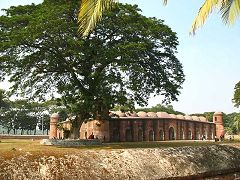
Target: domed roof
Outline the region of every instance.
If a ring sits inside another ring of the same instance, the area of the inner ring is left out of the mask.
[[[126,114],[124,112],[120,111],[116,111],[115,113],[120,117],[126,117]]]
[[[193,120],[191,116],[187,115],[184,116],[186,120]]]
[[[205,121],[206,123],[207,119],[205,117],[201,116],[199,117],[200,121]]]
[[[156,113],[159,118],[171,118],[171,116],[166,112],[158,112]]]
[[[135,112],[131,113],[130,112],[130,117],[138,117],[137,113]]]
[[[174,114],[169,114],[171,118],[176,118],[178,117]]]
[[[154,112],[149,112],[147,113],[148,117],[157,117],[157,114]]]
[[[199,117],[197,116],[192,116],[192,119],[196,121],[199,121]]]
[[[185,117],[181,114],[177,114],[179,115],[176,115],[178,119],[185,119]]]
[[[140,117],[148,117],[147,113],[143,111],[140,111],[136,114]]]
[[[224,113],[220,112],[215,112],[214,115],[222,115]]]
[[[51,118],[59,118],[59,114],[57,113],[53,113],[51,116]]]

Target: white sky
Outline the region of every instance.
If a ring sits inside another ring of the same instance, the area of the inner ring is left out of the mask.
[[[186,77],[181,94],[178,98],[179,102],[173,102],[174,109],[186,113],[199,113],[209,111],[222,111],[228,113],[240,110],[233,107],[232,101],[235,84],[240,80],[240,58],[239,60],[240,52],[240,25],[239,18],[234,26],[228,27],[221,22],[220,15],[216,13],[211,14],[206,23],[202,28],[198,29],[195,37],[189,36],[189,31],[191,24],[201,5],[204,1],[202,0],[193,0],[189,1],[181,0],[169,0],[168,5],[164,7],[161,0],[120,0],[120,2],[134,4],[138,4],[144,15],[163,19],[167,25],[171,27],[173,31],[177,32],[179,39],[178,54],[177,56],[183,65],[184,71]],[[21,4],[39,3],[43,0],[0,0],[0,9]],[[161,102],[161,97],[156,97],[149,100],[149,106],[155,105]],[[8,87],[8,83],[0,84],[0,88]]]

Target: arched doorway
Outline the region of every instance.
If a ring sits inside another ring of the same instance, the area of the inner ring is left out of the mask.
[[[119,142],[120,140],[120,134],[118,130],[114,130],[113,133],[113,140],[111,141],[115,142]]]
[[[169,129],[169,140],[175,140],[175,134],[174,129],[175,128],[171,127]]]
[[[160,141],[163,141],[164,139],[164,134],[163,130],[160,130],[159,134],[160,136]]]
[[[132,141],[132,133],[131,129],[127,129],[126,131],[125,138],[126,136],[126,141]]]
[[[203,139],[206,140],[207,139],[207,135],[205,129],[203,131]]]
[[[155,131],[151,130],[149,132],[149,141],[154,141],[154,132]]]
[[[190,130],[188,130],[188,139],[191,140],[192,140],[192,131]]]
[[[139,129],[138,134],[138,141],[143,141],[143,133],[142,129]]]
[[[200,140],[201,137],[200,136],[199,130],[197,129],[196,128],[195,135],[196,140]]]
[[[183,140],[184,138],[184,133],[183,129],[181,129],[180,134],[180,139]]]

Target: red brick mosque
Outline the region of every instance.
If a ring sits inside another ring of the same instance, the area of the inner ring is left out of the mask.
[[[165,112],[156,112],[158,113],[150,112],[147,113],[142,111],[137,113],[124,113],[120,111],[110,112],[111,120],[90,120],[83,123],[80,129],[80,139],[87,139],[91,135],[106,142],[118,142],[157,141],[180,140],[199,140],[203,138],[207,140],[212,140],[216,137],[219,138],[224,135],[224,130],[222,112],[215,112],[213,116],[213,122],[209,122],[206,118],[202,116],[198,117],[198,116],[181,115],[169,114]],[[71,130],[71,125],[70,121],[64,121],[62,127],[64,128],[61,130],[57,130],[58,114],[54,113],[51,117],[49,138],[66,138],[64,134],[66,129]]]

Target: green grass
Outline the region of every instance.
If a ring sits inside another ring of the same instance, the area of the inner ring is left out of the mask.
[[[195,146],[203,146],[215,144],[223,144],[221,143],[227,144],[236,143],[236,141],[230,141],[232,142],[227,141],[223,142],[203,141],[171,141],[149,142],[132,142],[110,143],[103,143],[102,145],[98,146],[90,146],[70,147],[66,147],[50,146],[42,145],[40,144],[40,140],[29,140],[9,139],[2,139],[0,143],[0,152],[1,156],[8,157],[12,157],[19,154],[23,154],[27,152],[29,152],[36,155],[63,155],[68,154],[79,153],[80,151],[88,149],[93,150],[100,150],[104,149],[107,150],[118,149],[141,148],[163,148],[172,147]],[[237,142],[237,143],[240,147],[240,142]]]

